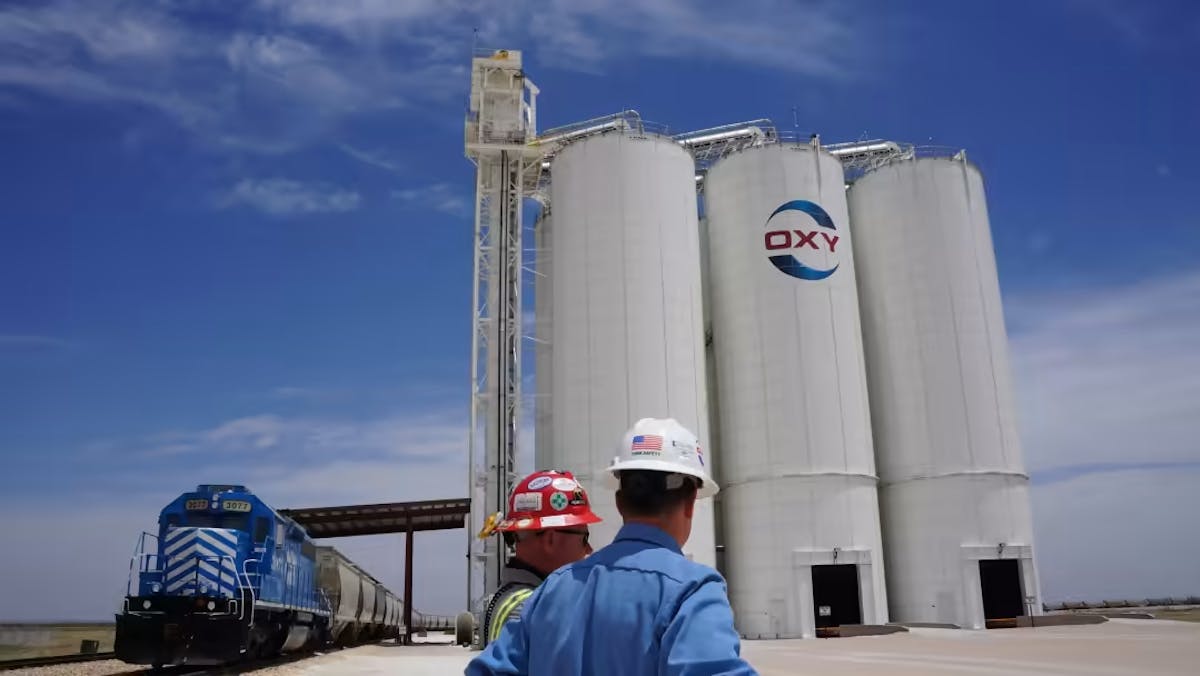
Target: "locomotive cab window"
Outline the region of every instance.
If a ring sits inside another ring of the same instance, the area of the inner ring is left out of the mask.
[[[265,541],[270,531],[270,521],[265,517],[259,517],[255,519],[254,541],[258,543],[266,542]]]

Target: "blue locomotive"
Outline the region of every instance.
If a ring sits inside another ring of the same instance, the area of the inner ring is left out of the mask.
[[[322,646],[334,641],[350,615],[357,638],[378,638],[399,635],[399,605],[394,595],[356,567],[361,583],[349,597],[341,585],[329,588],[328,554],[318,555],[318,548],[300,525],[269,507],[243,486],[237,485],[199,485],[194,492],[183,493],[160,512],[157,535],[143,533],[132,563],[130,580],[121,611],[116,618],[115,657],[129,663],[159,666],[181,664],[218,664]]]

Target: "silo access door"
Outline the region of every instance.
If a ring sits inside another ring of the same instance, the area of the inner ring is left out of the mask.
[[[1021,586],[1019,561],[1015,559],[979,560],[980,581],[985,621],[1008,620],[1024,615],[1023,596]],[[988,626],[1004,626],[989,622]]]
[[[839,564],[835,565],[812,565],[812,583],[815,619],[815,627],[819,629],[844,625],[861,624],[861,605],[859,593],[859,585],[858,566],[854,564]]]

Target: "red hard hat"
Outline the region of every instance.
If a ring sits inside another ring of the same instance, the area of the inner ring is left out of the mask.
[[[532,473],[515,486],[509,497],[507,516],[495,529],[500,532],[530,531],[597,523],[602,519],[591,511],[587,494],[569,471],[549,470]]]

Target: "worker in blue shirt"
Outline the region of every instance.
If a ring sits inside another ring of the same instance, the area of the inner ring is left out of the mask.
[[[742,657],[724,580],[716,570],[687,559],[680,549],[690,536],[695,500],[713,496],[718,489],[706,470],[697,437],[673,419],[640,419],[626,434],[605,479],[610,487],[617,487],[616,504],[624,523],[613,542],[585,559],[552,572],[525,603],[521,617],[505,624],[498,638],[468,664],[466,675],[513,674],[564,676],[573,674],[686,676],[719,674],[742,675],[757,673]]]

